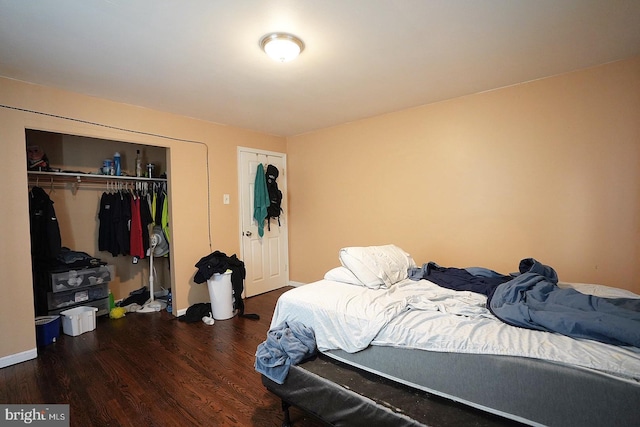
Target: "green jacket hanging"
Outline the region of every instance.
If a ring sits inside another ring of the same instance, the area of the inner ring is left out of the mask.
[[[256,171],[256,176],[254,186],[254,207],[253,218],[257,221],[258,229],[258,233],[261,238],[264,234],[264,222],[267,216],[267,209],[270,203],[266,181],[266,179],[263,165],[259,164]]]

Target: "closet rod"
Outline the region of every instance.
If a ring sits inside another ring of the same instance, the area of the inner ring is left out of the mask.
[[[77,193],[80,183],[90,184],[106,184],[110,182],[120,181],[125,183],[136,183],[140,182],[149,183],[167,183],[167,178],[155,178],[137,177],[121,176],[101,175],[85,173],[62,172],[28,171],[28,177],[31,182],[34,180],[38,181],[41,177],[50,179],[52,189],[54,184],[61,183],[71,183],[72,187],[71,190],[74,195]]]
[[[30,176],[38,177],[49,177],[55,180],[57,179],[66,180],[74,180],[79,183],[83,181],[95,182],[118,181],[116,180],[130,181],[153,182],[167,182],[167,178],[158,178],[136,177],[125,176],[103,175],[84,173],[62,172],[31,171],[30,171],[28,171],[29,178]]]

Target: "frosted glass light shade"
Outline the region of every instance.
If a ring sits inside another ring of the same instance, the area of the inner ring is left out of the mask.
[[[273,59],[280,62],[288,62],[296,58],[301,53],[304,48],[304,43],[298,38],[290,34],[282,33],[272,33],[261,38],[260,45],[267,55]]]

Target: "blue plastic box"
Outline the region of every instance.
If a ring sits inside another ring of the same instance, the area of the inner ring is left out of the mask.
[[[61,324],[59,314],[54,316],[40,316],[35,318],[36,333],[37,346],[45,346],[55,342],[59,338]]]

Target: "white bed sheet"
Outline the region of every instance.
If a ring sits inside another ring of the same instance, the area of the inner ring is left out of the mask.
[[[286,321],[296,321],[314,329],[319,351],[338,349],[353,353],[372,345],[379,345],[449,352],[507,355],[536,358],[579,367],[593,369],[634,381],[640,381],[640,349],[633,347],[621,347],[583,339],[576,339],[557,334],[514,327],[503,323],[486,309],[486,297],[479,294],[446,289],[426,280],[415,281],[408,279],[395,284],[391,289],[374,289],[326,280],[304,285],[286,292],[278,300],[271,323],[272,328]]]

